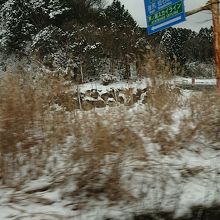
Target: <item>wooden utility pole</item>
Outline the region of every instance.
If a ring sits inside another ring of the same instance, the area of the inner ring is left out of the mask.
[[[217,88],[220,89],[220,16],[220,12],[219,1],[216,2],[216,0],[211,0],[211,8],[213,20],[213,24],[214,42],[215,57],[216,67],[216,74],[217,84]]]
[[[216,64],[216,84],[218,89],[220,90],[220,5],[220,1],[218,0],[209,0],[205,5],[199,8],[186,12],[186,16],[189,16],[197,13],[204,10],[211,10],[212,14],[213,25],[214,43],[215,62]]]

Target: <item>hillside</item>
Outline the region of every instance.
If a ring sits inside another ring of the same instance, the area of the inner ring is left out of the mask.
[[[177,64],[180,69],[175,73],[190,76],[194,75],[199,76],[201,68],[206,68],[208,71],[203,76],[213,77],[213,33],[212,28],[202,28],[199,33],[190,30],[178,28],[171,28],[167,30],[151,36],[147,36],[145,29],[139,28],[133,18],[120,2],[116,0],[110,5],[104,6],[103,0],[50,0],[32,1],[14,0],[0,1],[0,70],[5,71],[15,71],[20,67],[39,72],[46,69],[57,72],[64,75],[68,73],[73,82],[78,82],[101,79],[103,75],[115,75],[121,79],[125,79],[131,76],[132,69],[134,66],[138,75],[143,75],[144,71],[141,68],[145,56],[156,52],[158,57],[162,57],[175,68]]]
[[[146,30],[139,27],[120,1],[115,0],[108,6],[101,0],[0,0],[0,220],[86,220],[196,220],[220,220],[220,194],[220,155],[219,134],[220,110],[219,95],[215,88],[216,79],[213,64],[213,29],[203,28],[197,33],[191,30],[179,28],[170,28],[152,36],[147,36]]]

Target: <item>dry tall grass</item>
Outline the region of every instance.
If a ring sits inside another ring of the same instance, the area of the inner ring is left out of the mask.
[[[83,193],[90,197],[91,196],[97,197],[103,192],[110,200],[116,200],[130,197],[128,193],[122,188],[120,183],[121,171],[121,166],[125,158],[132,155],[132,158],[140,160],[147,160],[147,156],[141,138],[130,128],[128,126],[122,114],[114,117],[108,116],[100,116],[96,114],[92,114],[86,117],[80,122],[85,125],[81,125],[81,130],[78,126],[78,131],[75,135],[76,141],[73,147],[71,156],[73,163],[78,164],[82,167],[77,176],[77,188],[73,193],[73,195],[77,195]]]
[[[76,187],[69,195],[74,196],[98,197],[104,193],[110,200],[133,199],[131,195],[122,187],[121,180],[123,161],[127,159],[147,161],[148,157],[146,151],[148,142],[158,144],[161,148],[161,153],[169,154],[177,150],[181,147],[187,147],[187,144],[201,136],[213,142],[219,141],[219,109],[219,96],[211,92],[197,95],[183,103],[180,97],[181,93],[167,83],[162,84],[155,82],[150,88],[146,105],[135,111],[130,107],[116,107],[109,111],[105,109],[99,114],[93,111],[83,112],[75,109],[69,87],[65,85],[65,81],[61,78],[40,77],[33,79],[29,74],[7,74],[0,79],[0,177],[2,182],[8,184],[20,182],[33,178],[37,178],[47,172],[51,175],[56,175],[60,161],[54,161],[54,166],[48,166],[49,160],[57,151],[64,160],[64,181],[71,175],[75,177]],[[187,109],[188,114],[180,119],[179,128],[174,131],[172,127],[176,124],[173,114],[182,108]],[[67,141],[70,136],[73,141]]]
[[[3,178],[7,175],[14,171],[18,166],[20,164],[20,160],[17,156],[18,154],[23,152],[27,149],[35,145],[39,141],[37,137],[34,136],[32,132],[36,122],[39,120],[39,113],[40,108],[38,108],[41,104],[39,103],[34,90],[27,82],[22,76],[10,74],[1,78],[0,87],[0,118],[1,116],[0,125],[0,148],[1,154],[0,158],[1,164],[0,169],[1,177]]]
[[[146,133],[148,134],[152,142],[161,145],[161,152],[167,154],[184,147],[189,146],[195,142],[199,142],[205,146],[208,143],[215,143],[215,145],[219,142],[220,116],[219,114],[220,110],[220,100],[219,93],[211,90],[199,92],[194,92],[187,100],[183,101],[185,99],[182,95],[181,89],[170,84],[169,81],[177,72],[181,71],[180,66],[176,63],[167,64],[167,63],[163,57],[159,56],[155,53],[151,52],[145,56],[142,68],[142,74],[145,76],[150,78],[149,91],[146,105],[148,110],[144,114],[146,119],[143,119],[140,115],[140,121],[144,120],[146,122],[142,129]],[[172,129],[176,127],[173,115],[184,110],[186,115],[181,117],[177,129]],[[205,139],[207,143],[203,143]]]
[[[0,177],[4,180],[13,177],[20,168],[20,167],[33,161],[37,158],[41,157],[40,153],[47,150],[48,142],[47,138],[49,134],[47,130],[47,123],[50,118],[50,123],[54,122],[54,128],[57,120],[55,117],[57,113],[49,117],[49,111],[51,107],[55,102],[56,99],[60,94],[65,93],[66,88],[63,85],[62,79],[49,79],[45,77],[34,80],[31,75],[27,73],[23,74],[19,73],[9,73],[2,76],[0,80],[0,159],[1,163],[0,168]]]
[[[77,189],[72,193],[75,194],[84,192],[88,196],[95,196],[103,191],[111,200],[122,198],[125,194],[120,186],[120,167],[125,155],[135,151],[136,158],[141,159],[146,159],[145,152],[141,138],[131,129],[125,123],[126,119],[121,112],[116,118],[106,115],[101,116],[94,113],[84,113],[75,111],[73,106],[71,112],[66,110],[66,106],[72,105],[72,96],[68,94],[69,88],[65,86],[63,79],[40,77],[34,80],[31,75],[18,73],[12,74],[9,73],[1,78],[0,93],[1,97],[0,114],[0,170],[2,183],[18,187],[19,184],[28,180],[37,178],[45,173],[45,168],[48,167],[48,159],[57,151],[64,154],[67,167],[73,167],[82,163],[80,171],[77,175],[78,182]],[[66,141],[68,137],[74,137],[74,141],[67,145]],[[57,98],[64,94],[67,98],[59,99],[59,106],[57,109]],[[51,172],[56,173],[56,165],[52,169],[50,165]]]
[[[150,77],[153,81],[154,84],[160,82],[158,83],[164,82],[164,80],[170,79],[178,73],[179,75],[182,71],[180,65],[177,61],[170,62],[166,60],[166,59],[160,52],[156,51],[150,51],[143,57],[140,73],[141,71],[141,76],[148,77]]]
[[[214,143],[218,143],[220,140],[220,96],[219,91],[212,91],[208,90],[201,93],[195,94],[188,102],[190,113],[188,120],[192,124],[194,124],[194,129],[197,136],[203,136],[209,141]]]

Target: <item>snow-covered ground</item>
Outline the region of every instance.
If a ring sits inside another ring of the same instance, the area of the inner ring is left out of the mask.
[[[150,79],[146,78],[143,78],[138,80],[132,81],[134,80],[126,81],[126,80],[113,83],[110,84],[105,86],[99,81],[97,81],[86,83],[79,85],[80,92],[82,92],[84,93],[89,90],[97,90],[101,92],[102,93],[104,93],[111,90],[112,89],[127,89],[131,88],[138,89],[143,89],[149,86],[151,83]],[[195,78],[177,77],[173,78],[175,79],[169,80],[168,79],[168,83],[171,83],[178,86],[179,85],[193,85],[191,84],[200,85],[216,85],[216,79],[199,79]]]
[[[4,185],[0,185],[0,219],[3,220],[9,219],[14,220],[27,220],[31,219],[36,220],[98,220],[111,219],[126,220],[133,219],[135,215],[162,212],[173,213],[175,218],[190,215],[191,208],[196,206],[209,207],[216,204],[220,206],[220,143],[215,143],[200,136],[190,141],[186,140],[177,144],[175,148],[168,154],[162,153],[167,146],[152,141],[144,129],[144,121],[140,120],[138,116],[143,114],[147,111],[146,106],[137,103],[131,108],[127,109],[121,106],[111,109],[105,108],[101,110],[92,110],[101,115],[107,114],[111,118],[119,112],[124,112],[125,120],[128,125],[141,137],[147,157],[143,159],[137,159],[133,153],[128,151],[125,155],[124,159],[120,164],[121,173],[120,184],[129,196],[114,202],[106,198],[105,195],[100,195],[97,199],[88,197],[83,194],[71,197],[68,193],[72,191],[75,187],[74,176],[74,167],[69,167],[65,162],[64,158],[68,153],[68,148],[74,141],[74,137],[67,137],[67,141],[63,146],[62,153],[58,156],[59,160],[59,164],[56,168],[56,172],[45,171],[44,175],[35,180],[27,181],[15,188],[11,188]],[[136,88],[145,89],[149,81],[145,79],[134,83],[124,82],[119,82],[107,86],[103,86],[97,82],[82,85],[79,87],[80,91],[84,91],[95,89],[103,93],[112,88]],[[173,136],[181,132],[180,121],[189,114],[188,109],[184,108],[178,108],[172,112],[173,123],[169,126],[164,124],[162,119],[157,118],[158,124],[157,130],[166,127]],[[182,98],[186,99],[191,96],[191,92],[182,91]],[[206,81],[197,81],[201,83],[214,83],[214,79]],[[182,82],[186,79],[178,79]],[[67,181],[66,176],[70,176]]]
[[[128,154],[120,166],[122,170],[121,183],[124,189],[130,193],[133,198],[129,200],[123,200],[113,203],[107,199],[103,195],[97,200],[90,198],[77,197],[64,196],[69,191],[74,187],[74,182],[62,184],[62,176],[65,172],[69,172],[67,167],[61,167],[57,171],[58,175],[53,177],[54,173],[48,174],[37,179],[28,182],[18,188],[8,188],[5,186],[0,186],[0,219],[25,220],[33,219],[39,220],[43,219],[50,220],[67,219],[71,220],[78,219],[87,220],[121,219],[126,220],[133,219],[135,214],[139,214],[157,212],[173,212],[176,218],[189,215],[192,207],[199,206],[210,207],[214,204],[220,204],[220,144],[210,144],[209,141],[201,140],[191,143],[184,143],[171,153],[167,155],[161,154],[163,147],[157,144],[151,143],[143,133],[144,147],[148,156],[146,160],[135,160],[133,156]],[[182,116],[179,111],[173,114],[177,121]],[[133,108],[130,113],[136,114],[141,111]]]
[[[101,94],[104,93],[105,93],[113,89],[116,90],[118,89],[123,90],[131,88],[136,89],[142,89],[146,88],[149,84],[149,79],[145,78],[142,79],[134,81],[133,80],[129,81],[126,80],[113,83],[112,83],[108,85],[103,85],[100,81],[96,81],[82,84],[81,83],[78,87],[80,91],[80,92],[84,93],[89,90],[96,90],[100,92]]]

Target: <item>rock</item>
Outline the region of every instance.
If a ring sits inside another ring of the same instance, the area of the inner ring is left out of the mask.
[[[112,107],[116,105],[116,102],[114,98],[108,98],[107,103],[108,105]]]
[[[109,97],[109,94],[107,93],[103,93],[101,96],[101,98],[105,101],[107,101]]]
[[[90,101],[87,100],[82,102],[82,106],[83,110],[87,111],[93,109],[94,107],[94,103]]]
[[[90,94],[91,97],[95,99],[98,99],[99,95],[98,91],[96,90],[92,90]]]
[[[105,100],[99,99],[98,100],[94,102],[94,106],[98,108],[102,108],[106,106],[105,102],[103,101]]]

